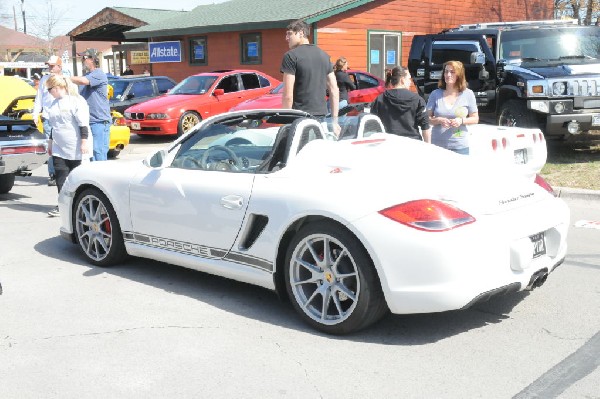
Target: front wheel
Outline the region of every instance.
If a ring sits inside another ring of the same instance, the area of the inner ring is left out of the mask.
[[[528,110],[526,104],[517,100],[509,100],[502,105],[498,119],[498,125],[501,126],[513,127],[534,128],[539,127],[536,115],[530,110]]]
[[[183,113],[183,114],[180,118],[178,126],[178,137],[186,133],[191,130],[194,126],[200,122],[200,116],[196,112],[188,111]]]
[[[110,266],[119,263],[126,257],[126,253],[121,229],[115,211],[107,197],[99,189],[91,188],[85,190],[77,197],[73,214],[73,222],[76,239],[89,262],[98,266]]]
[[[304,227],[296,234],[289,247],[285,264],[285,277],[287,292],[295,309],[304,321],[316,329],[332,334],[343,334],[353,332],[369,326],[385,315],[388,310],[382,291],[379,280],[371,259],[359,240],[348,231],[331,222],[315,222]]]

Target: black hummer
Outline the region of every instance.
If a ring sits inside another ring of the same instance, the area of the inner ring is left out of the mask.
[[[529,21],[527,22],[490,23],[461,26],[439,34],[415,36],[410,50],[408,67],[419,93],[426,98],[436,88],[442,72],[442,64],[450,59],[464,62],[469,87],[474,91],[482,120],[492,119],[502,126],[540,127],[547,137],[564,137],[593,129],[600,129],[600,27],[580,26],[568,21]]]

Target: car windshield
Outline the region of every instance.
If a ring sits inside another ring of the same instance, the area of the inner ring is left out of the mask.
[[[205,94],[210,88],[217,79],[217,76],[209,75],[197,75],[193,76],[190,76],[182,81],[173,88],[168,94],[171,95],[194,95]]]
[[[544,61],[562,61],[567,60],[571,63],[599,62],[600,56],[600,28],[594,27],[580,27],[576,28],[562,28],[530,30],[518,30],[502,32],[500,48],[500,58],[510,60],[519,60],[527,62]]]
[[[117,100],[121,99],[122,96],[128,85],[128,81],[117,79],[109,79],[108,83],[113,87],[113,100]]]

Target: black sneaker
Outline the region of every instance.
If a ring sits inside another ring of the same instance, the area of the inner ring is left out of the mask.
[[[57,185],[54,176],[50,176],[48,180],[48,186],[55,186]]]
[[[60,216],[59,209],[57,206],[56,208],[55,208],[48,212],[48,215],[51,217],[56,217]]]

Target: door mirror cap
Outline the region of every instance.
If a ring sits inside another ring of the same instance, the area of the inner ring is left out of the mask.
[[[214,96],[220,96],[224,94],[225,94],[224,89],[215,89],[213,93]]]
[[[167,154],[166,150],[163,149],[155,153],[150,154],[143,160],[143,164],[146,166],[154,169],[158,169],[163,167]]]

